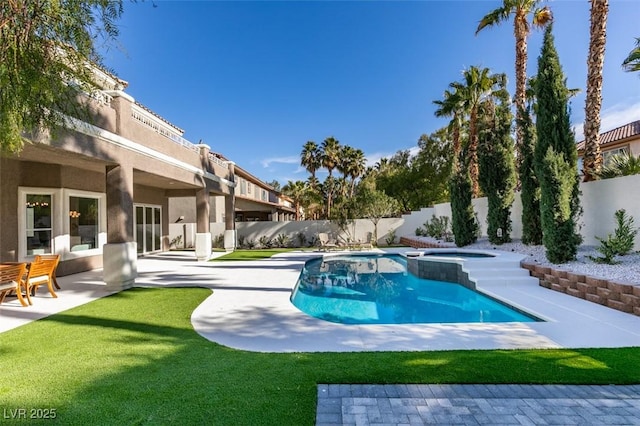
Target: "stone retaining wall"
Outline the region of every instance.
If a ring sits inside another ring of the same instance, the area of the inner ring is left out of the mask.
[[[422,240],[414,239],[410,237],[400,237],[400,244],[408,246],[415,248],[455,248],[456,246],[451,243],[442,242],[438,241],[426,241]]]
[[[612,308],[623,312],[630,313],[640,316],[640,286],[585,275],[528,262],[522,262],[521,266],[529,271],[531,276],[538,278],[542,287],[561,292]]]

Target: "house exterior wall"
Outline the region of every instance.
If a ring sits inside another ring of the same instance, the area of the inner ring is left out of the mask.
[[[169,198],[185,195],[195,197],[196,192],[203,188],[211,194],[230,197],[233,193],[233,169],[221,161],[211,158],[208,147],[191,144],[181,138],[181,131],[153,114],[145,112],[152,121],[142,122],[133,116],[132,111],[142,110],[127,94],[115,94],[110,103],[96,103],[94,107],[95,117],[92,125],[71,119],[69,129],[52,136],[46,133],[34,135],[32,143],[27,143],[20,154],[0,158],[0,261],[28,261],[32,258],[22,241],[32,237],[23,235],[29,221],[23,198],[32,193],[50,193],[54,204],[51,211],[51,251],[62,255],[57,274],[64,275],[103,266],[102,247],[108,240],[107,210],[109,187],[106,171],[116,166],[123,169],[119,179],[132,179],[132,183],[111,190],[115,194],[132,187],[130,201],[117,209],[126,208],[121,213],[128,216],[127,223],[131,224],[135,219],[133,204],[155,205],[161,208],[162,249],[169,248]],[[79,199],[95,199],[100,211],[99,247],[88,249],[70,234],[70,224],[68,206]],[[121,234],[125,238],[134,238],[133,229]],[[195,201],[191,207],[195,216]]]

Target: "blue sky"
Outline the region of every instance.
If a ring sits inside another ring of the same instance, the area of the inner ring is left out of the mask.
[[[475,35],[476,26],[483,15],[502,4],[500,0],[398,1],[150,1],[126,2],[117,45],[104,52],[106,66],[129,83],[128,94],[186,132],[184,137],[195,143],[201,140],[263,181],[305,180],[309,175],[298,165],[302,144],[311,139],[318,143],[332,135],[342,143],[363,150],[370,164],[399,150],[415,147],[420,134],[430,133],[447,124],[445,119],[435,118],[433,101],[440,98],[450,82],[460,79],[463,70],[473,64],[508,74],[510,92],[514,86],[514,37],[510,21]],[[608,23],[603,92],[603,131],[640,118],[640,74],[623,72],[620,65],[640,35],[640,4],[635,0],[611,0]],[[582,133],[589,25],[589,5],[587,0],[557,0],[548,2],[554,13],[554,37],[569,87],[583,90],[572,102],[572,118],[579,141]],[[529,40],[529,75],[535,75],[542,37],[541,31],[534,31]]]

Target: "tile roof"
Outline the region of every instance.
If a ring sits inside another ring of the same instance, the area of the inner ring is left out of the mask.
[[[623,140],[631,137],[640,135],[640,120],[638,120],[600,134],[600,144],[601,146],[609,144]],[[578,151],[583,150],[585,142],[584,140],[576,144]]]

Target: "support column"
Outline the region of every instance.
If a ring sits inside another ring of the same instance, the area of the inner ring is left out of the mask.
[[[137,274],[137,247],[134,237],[133,177],[133,168],[127,165],[118,165],[116,166],[107,166],[106,171],[107,230],[107,243],[103,247],[103,277],[108,290],[121,290],[129,288],[134,285]]]
[[[196,230],[195,253],[198,261],[207,261],[211,257],[212,249],[212,237],[210,231],[210,216],[209,192],[207,188],[204,188],[196,192]]]
[[[225,221],[224,244],[225,251],[233,251],[237,246],[237,236],[235,226],[235,186],[230,188],[229,195],[225,195]],[[233,181],[235,185],[235,163],[231,161],[227,161],[228,171],[228,180]]]

